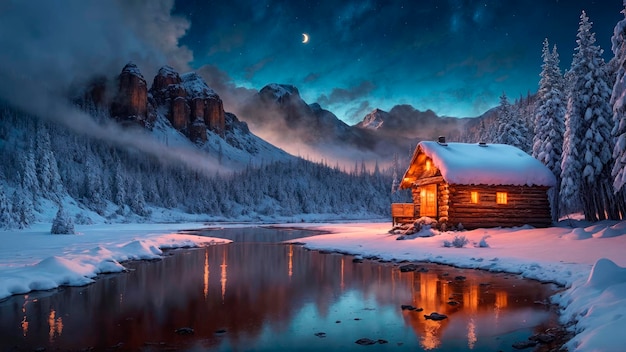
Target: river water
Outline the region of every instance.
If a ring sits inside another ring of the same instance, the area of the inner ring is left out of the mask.
[[[368,261],[356,264],[350,256],[309,251],[297,245],[273,243],[312,235],[304,231],[250,228],[205,231],[206,235],[233,239],[239,242],[198,249],[170,251],[162,260],[124,263],[131,272],[100,276],[94,284],[84,287],[67,287],[55,290],[14,296],[0,303],[0,350],[121,350],[144,351],[180,350],[198,351],[209,350],[221,351],[364,350],[510,351],[513,344],[556,324],[557,316],[543,303],[555,291],[555,286],[518,278],[514,275],[463,269],[431,264],[417,264],[418,271],[402,273],[398,265]],[[423,316],[432,312],[447,314],[448,318],[441,321],[428,320]],[[365,346],[354,343],[363,337],[377,343],[373,346]],[[424,310],[402,310],[400,305],[411,305]]]

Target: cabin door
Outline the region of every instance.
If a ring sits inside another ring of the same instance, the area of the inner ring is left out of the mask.
[[[420,186],[420,217],[430,217],[436,220],[437,216],[437,184],[426,185]]]

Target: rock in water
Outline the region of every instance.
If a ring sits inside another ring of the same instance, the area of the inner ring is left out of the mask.
[[[429,315],[424,315],[425,319],[429,319],[431,320],[438,321],[443,320],[448,318],[447,315],[443,314],[440,314],[436,312],[433,312]]]
[[[176,333],[180,335],[191,335],[195,333],[194,329],[190,327],[181,327],[183,328],[176,329],[175,332]]]
[[[361,345],[372,345],[377,343],[377,341],[369,339],[370,338],[360,338],[362,339],[358,339],[355,343]]]

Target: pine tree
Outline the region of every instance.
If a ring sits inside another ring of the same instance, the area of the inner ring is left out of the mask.
[[[126,203],[126,190],[124,178],[121,167],[121,163],[118,162],[115,169],[114,178],[114,201],[117,206],[123,207]]]
[[[559,206],[559,197],[558,192],[561,182],[561,158],[563,147],[563,142],[565,106],[563,95],[563,78],[560,73],[559,64],[559,57],[555,45],[551,53],[547,37],[544,41],[542,55],[543,61],[537,105],[535,116],[533,146],[532,155],[550,169],[556,177],[557,181],[556,189],[550,191],[553,220],[558,220]]]
[[[45,196],[52,200],[59,201],[62,191],[62,184],[58,169],[57,162],[52,149],[50,138],[48,131],[44,124],[40,122],[38,127],[36,149],[37,159],[36,157],[37,164],[36,165],[37,177],[39,181],[39,187]]]
[[[140,216],[146,216],[150,213],[146,207],[143,189],[141,182],[136,178],[133,189],[131,194],[129,194],[130,200],[130,207],[132,211],[136,214]]]
[[[62,205],[60,205],[55,218],[54,218],[51,229],[51,234],[75,234],[74,226],[73,221],[68,215],[65,211]]]
[[[612,120],[608,118],[612,113],[609,105],[610,90],[607,84],[607,75],[601,49],[595,45],[595,34],[591,32],[591,23],[583,11],[581,18],[576,49],[571,70],[571,89],[568,93],[568,103],[566,115],[566,129],[562,167],[562,184],[566,186],[562,191],[562,199],[567,207],[575,204],[576,194],[581,194],[580,199],[586,219],[594,221],[600,219],[619,217],[613,195],[611,175],[613,142],[611,136]],[[580,155],[576,155],[576,148],[581,148]]]
[[[11,200],[13,217],[13,221],[17,228],[22,229],[27,228],[33,223],[35,219],[33,205],[32,201],[30,196],[26,194],[21,186],[13,193]]]
[[[509,102],[505,93],[504,92],[500,98],[500,105],[498,109],[498,133],[496,139],[496,143],[512,145],[528,152],[528,142],[526,138],[527,131],[524,124],[521,123],[521,118],[517,111]]]
[[[13,222],[12,211],[11,207],[4,190],[6,185],[0,183],[0,229],[9,229],[13,228],[15,224]]]
[[[36,169],[35,158],[33,148],[31,145],[29,152],[28,150],[27,156],[22,160],[22,187],[25,192],[29,193],[35,197],[40,191],[38,182]]]
[[[625,8],[622,12],[625,16],[625,18],[620,21],[616,24],[612,38],[612,50],[614,54],[613,62],[617,67],[616,80],[612,90],[611,101],[612,106],[614,127],[612,133],[616,141],[613,152],[614,164],[612,169],[613,185],[616,192],[621,191],[626,182],[626,3]]]

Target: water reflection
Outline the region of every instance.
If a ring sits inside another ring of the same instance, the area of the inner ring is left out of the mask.
[[[401,273],[397,266],[371,262],[353,263],[350,257],[306,251],[300,246],[251,243],[235,243],[196,250],[181,251],[160,261],[127,264],[135,271],[102,277],[93,285],[14,297],[0,304],[0,350],[44,347],[50,349],[101,349],[117,346],[125,350],[160,350],[172,348],[190,350],[282,350],[306,349],[346,350],[363,348],[353,342],[360,338],[385,339],[390,343],[376,346],[376,350],[394,349],[441,350],[510,350],[512,341],[526,338],[534,328],[550,319],[543,306],[533,303],[546,299],[550,288],[535,282],[517,280],[509,275],[460,270],[451,267],[428,265],[424,271]],[[449,319],[441,321],[425,320],[424,315],[434,311],[448,315]],[[196,332],[189,336],[177,335],[175,329],[191,326]],[[423,308],[423,312],[400,310],[401,303]],[[219,268],[221,275],[211,275],[210,268]],[[325,339],[314,335],[319,332],[327,333]]]

